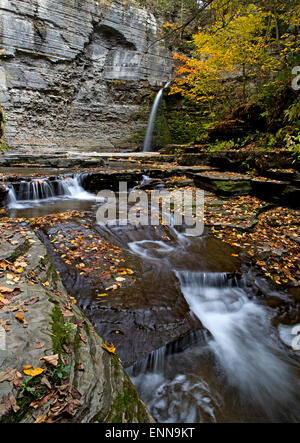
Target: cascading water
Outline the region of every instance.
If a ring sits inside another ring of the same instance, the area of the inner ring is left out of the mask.
[[[172,82],[168,82],[158,93],[156,97],[149,117],[147,129],[145,139],[144,138],[143,152],[151,152],[152,147],[153,133],[156,118],[159,106],[161,102],[163,96],[164,90],[168,88]]]
[[[156,419],[161,422],[214,422],[299,421],[300,414],[299,383],[299,361],[290,344],[293,337],[286,325],[273,326],[274,310],[266,306],[263,297],[256,297],[251,285],[247,287],[246,278],[238,280],[232,276],[236,265],[232,269],[230,264],[232,249],[208,235],[197,238],[186,237],[182,227],[175,226],[171,219],[171,226],[127,226],[119,225],[97,226],[96,230],[107,240],[123,249],[134,263],[130,268],[140,270],[136,275],[136,286],[120,288],[122,296],[105,297],[106,309],[99,308],[99,297],[79,288],[78,297],[93,323],[103,328],[104,336],[111,337],[118,350],[125,349],[129,356],[128,365],[151,352],[148,357],[136,363],[127,370],[139,393]],[[22,205],[42,202],[51,209],[50,201],[64,199],[61,206],[69,204],[74,208],[74,198],[89,199],[96,198],[83,190],[84,176],[70,176],[53,179],[28,181],[15,186],[12,182],[8,185],[11,205]],[[116,321],[125,338],[122,343],[122,334],[109,336],[116,327]],[[140,186],[156,186],[146,175]],[[190,329],[180,332],[182,321],[188,319]],[[30,216],[43,208],[42,204],[37,208],[30,207]],[[184,341],[175,339],[192,330],[197,331],[184,336]],[[116,300],[116,305],[109,305],[112,297]],[[269,295],[281,298],[278,292]],[[24,201],[25,197],[37,200]],[[171,342],[167,347],[161,344]],[[120,344],[115,342],[120,337]]]
[[[91,194],[84,190],[82,183],[84,178],[84,174],[75,174],[75,175],[58,178],[53,180],[48,178],[30,180],[26,181],[24,180],[7,185],[8,191],[8,207],[11,209],[21,209],[33,205],[39,204],[42,202],[52,201],[65,198],[83,200],[95,200],[95,195]]]
[[[192,420],[201,421],[297,421],[299,417],[299,363],[288,356],[287,350],[283,346],[271,324],[271,314],[267,308],[249,299],[242,281],[229,280],[225,273],[207,273],[184,271],[175,271],[183,294],[192,311],[199,319],[210,335],[206,346],[193,345],[179,357],[169,356],[162,365],[161,350],[157,351],[159,355],[150,357],[154,363],[151,368],[144,366],[130,368],[129,372],[142,397],[148,404],[152,412],[159,421],[175,421],[188,422]]]
[[[149,176],[145,175],[144,176],[143,174],[141,183],[134,187],[132,190],[137,190],[142,188],[147,185],[151,184],[152,180]]]

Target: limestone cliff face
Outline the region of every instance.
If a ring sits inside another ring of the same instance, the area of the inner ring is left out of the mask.
[[[124,5],[120,1],[96,0],[0,0],[0,48],[4,49],[0,63],[0,102],[6,114],[5,140],[10,147],[23,151],[37,150],[56,151],[108,151],[131,149],[136,146],[131,140],[145,125],[147,114],[146,99],[152,87],[161,85],[171,77],[171,58],[161,43],[151,44],[157,37],[158,25],[153,15],[129,2]]]

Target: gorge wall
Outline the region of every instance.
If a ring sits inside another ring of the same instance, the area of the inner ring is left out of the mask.
[[[172,69],[171,57],[161,42],[150,44],[158,38],[158,24],[154,16],[146,10],[137,7],[135,3],[103,0],[0,0],[0,47],[3,51],[0,63],[0,102],[5,114],[5,141],[10,148],[28,152],[45,151],[123,151],[137,148],[138,134],[142,132],[146,125],[153,89],[165,83],[170,77]]]

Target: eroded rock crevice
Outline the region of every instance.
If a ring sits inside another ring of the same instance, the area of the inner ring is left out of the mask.
[[[55,4],[31,0],[27,2],[4,3],[2,7],[3,17],[0,29],[0,41],[4,51],[0,72],[0,100],[7,116],[6,139],[10,147],[21,151],[42,150],[116,151],[137,148],[133,141],[134,135],[140,133],[146,125],[144,97],[151,96],[151,88],[161,85],[170,77],[172,61],[169,54],[160,42],[149,48],[149,42],[155,40],[158,25],[153,15],[134,6],[126,7],[117,1],[104,6],[93,0],[79,6],[69,1]],[[54,15],[51,21],[47,18]]]

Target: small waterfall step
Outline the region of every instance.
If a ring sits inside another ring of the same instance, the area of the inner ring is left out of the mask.
[[[170,355],[183,353],[187,349],[194,346],[199,346],[205,344],[207,341],[208,334],[206,330],[202,329],[204,330],[193,331],[186,335],[160,348],[153,351],[145,358],[134,363],[135,364],[126,370],[130,376],[136,376],[136,375],[150,371],[154,372],[159,371],[163,371],[165,364],[165,359]]]
[[[8,208],[19,208],[22,203],[35,202],[35,203],[62,198],[69,198],[87,200],[91,200],[96,198],[95,195],[88,193],[83,186],[84,179],[86,178],[87,174],[77,174],[73,175],[58,177],[40,178],[30,179],[23,179],[19,181],[10,182],[5,185],[8,191]]]

